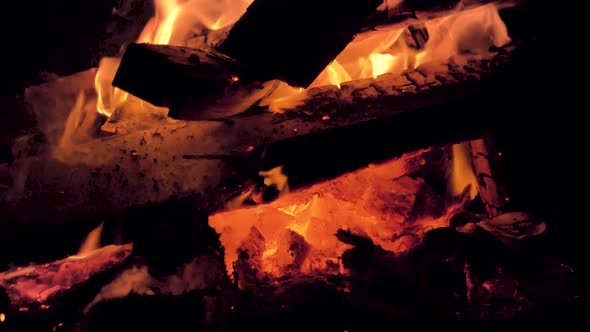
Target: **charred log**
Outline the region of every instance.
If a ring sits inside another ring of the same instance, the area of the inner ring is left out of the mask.
[[[327,87],[311,89],[305,104],[283,114],[274,114],[262,109],[256,109],[219,121],[179,122],[154,129],[96,140],[67,149],[74,161],[46,157],[26,159],[15,163],[13,171],[25,178],[23,192],[4,201],[5,217],[41,223],[42,215],[66,216],[115,211],[134,205],[167,200],[172,196],[191,197],[199,207],[211,212],[221,209],[227,199],[248,190],[263,179],[257,173],[282,165],[292,188],[329,178],[374,162],[390,159],[402,153],[477,136],[484,127],[494,125],[494,120],[502,116],[491,104],[482,105],[480,101],[494,94],[503,78],[502,68],[510,57],[507,49],[501,49],[495,59],[471,63],[467,65],[424,66],[401,75],[387,74],[373,80],[362,80],[344,83],[341,88]],[[485,113],[494,114],[486,124],[477,120]],[[385,145],[376,142],[391,142]]]
[[[255,69],[262,80],[280,79],[294,86],[307,87],[332,60],[338,55],[361,29],[371,15],[382,2],[381,0],[349,1],[345,2],[334,0],[320,2],[312,0],[297,1],[289,0],[274,1],[270,0],[256,0],[250,6],[247,11],[231,30],[228,36],[218,48],[219,51]],[[269,35],[269,27],[272,27],[273,34]],[[279,13],[289,13],[283,16]]]

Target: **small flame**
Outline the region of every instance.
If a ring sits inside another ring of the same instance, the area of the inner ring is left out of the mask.
[[[281,195],[289,192],[288,178],[283,172],[283,166],[278,166],[268,171],[263,171],[259,172],[259,176],[264,177],[264,184],[267,186],[275,186]]]
[[[95,88],[97,95],[97,111],[105,116],[109,116],[128,99],[128,93],[112,85],[115,75],[120,64],[120,58],[106,57],[101,60],[95,78]]]
[[[101,237],[104,224],[103,221],[100,225],[91,231],[89,233],[80,248],[78,252],[77,257],[83,257],[87,255],[96,249],[100,248],[101,243]]]
[[[0,313],[0,322],[5,322],[6,318],[6,315],[4,313]]]
[[[276,81],[278,84],[269,95],[262,99],[258,104],[263,107],[267,107],[270,112],[281,113],[285,109],[293,108],[301,104],[307,97],[304,89],[292,87],[286,83],[280,81]],[[268,85],[270,82],[267,82]]]
[[[474,199],[478,193],[477,180],[473,170],[473,168],[466,143],[461,143],[452,145],[452,167],[449,182],[449,186],[452,196],[460,196],[469,186],[469,194],[471,199]]]

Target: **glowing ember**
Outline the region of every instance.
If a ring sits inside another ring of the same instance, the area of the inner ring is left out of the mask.
[[[429,211],[424,211],[418,215],[412,215],[417,196],[426,185],[424,181],[407,176],[411,168],[424,163],[421,151],[383,164],[370,166],[366,168],[311,187],[285,195],[272,203],[220,213],[210,217],[209,223],[221,235],[220,239],[225,249],[226,265],[231,276],[243,252],[261,273],[279,276],[291,273],[309,273],[321,271],[338,272],[342,270],[339,258],[349,246],[338,241],[334,234],[340,229],[349,229],[355,233],[367,236],[384,249],[399,253],[411,249],[420,242],[424,232],[430,229],[446,226],[461,204],[450,204],[442,215],[434,215]]]
[[[435,19],[425,23],[425,28],[428,32],[429,39],[421,49],[417,49],[411,45],[404,33],[405,28],[391,29],[382,28],[378,30],[366,32],[358,35],[318,77],[312,86],[319,86],[331,84],[339,86],[342,82],[365,78],[374,78],[385,73],[400,73],[406,70],[415,68],[424,63],[431,62],[445,63],[451,58],[466,56],[483,58],[489,55],[488,49],[492,46],[501,46],[510,42],[506,26],[499,15],[497,7],[493,4],[482,6],[458,12],[443,18]]]
[[[74,286],[87,281],[90,277],[124,261],[131,254],[132,244],[119,246],[111,245],[95,250],[84,256],[73,256],[48,264],[34,265],[0,273],[0,286],[5,288],[12,303],[24,305],[25,310],[28,310],[28,305],[45,302],[49,298],[60,291],[66,290]]]

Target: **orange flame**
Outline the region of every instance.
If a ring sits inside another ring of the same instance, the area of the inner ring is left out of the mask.
[[[474,199],[478,193],[477,180],[473,168],[466,143],[461,143],[452,145],[452,158],[451,171],[449,181],[449,186],[452,196],[460,196],[466,189],[469,189],[469,195],[471,199]]]
[[[420,51],[410,47],[404,34],[404,28],[372,31],[358,35],[318,77],[312,86],[318,86],[330,84],[339,86],[343,82],[351,80],[366,78],[374,78],[385,73],[400,73],[406,70],[415,68],[427,62],[445,62],[454,57],[465,55],[482,57],[487,55],[490,46],[502,46],[510,41],[507,29],[498,12],[497,8],[493,3],[471,9],[458,12],[442,18],[432,20],[425,23],[425,27],[428,32],[429,40]],[[395,6],[399,1],[393,1],[391,6]]]

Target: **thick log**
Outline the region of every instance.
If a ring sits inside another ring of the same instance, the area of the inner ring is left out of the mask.
[[[131,134],[107,137],[72,146],[60,154],[33,157],[15,162],[9,170],[11,176],[20,186],[3,193],[0,200],[4,223],[17,227],[37,228],[52,223],[79,225],[135,205],[163,202],[175,197],[190,200],[193,207],[211,213],[225,208],[228,200],[247,191],[264,180],[258,173],[283,165],[292,190],[363,167],[369,163],[386,160],[417,149],[472,139],[480,135],[481,131],[503,117],[500,110],[492,103],[481,104],[481,100],[496,96],[502,84],[502,66],[509,60],[508,49],[502,49],[494,60],[472,63],[466,66],[427,66],[399,75],[388,74],[375,79],[344,83],[341,89],[330,87],[312,89],[305,104],[283,114],[274,114],[263,109],[250,111],[219,121],[183,121]],[[7,251],[12,244],[27,243],[27,232],[21,231],[23,239],[11,238],[5,243]],[[485,114],[490,114],[486,122],[477,121]]]
[[[255,0],[248,8],[246,12],[235,24],[226,38],[217,49],[221,52],[251,67],[261,80],[281,79],[293,86],[307,87],[319,74],[345,47],[362,28],[368,19],[382,2],[381,0],[357,0],[351,1],[325,0],[320,2],[313,0]]]

